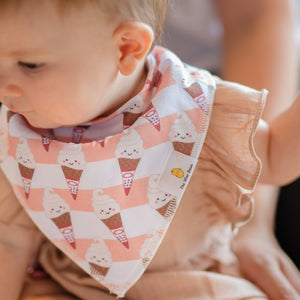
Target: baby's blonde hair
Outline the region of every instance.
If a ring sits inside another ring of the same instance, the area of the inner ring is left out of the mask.
[[[155,38],[153,44],[156,44],[161,35],[169,2],[169,0],[47,0],[55,2],[61,13],[67,13],[70,7],[78,7],[89,4],[100,8],[103,13],[110,17],[116,18],[120,18],[124,21],[140,21],[145,23],[153,29]],[[0,9],[3,9],[5,5],[24,5],[27,0],[0,0]],[[44,0],[36,0],[37,4],[42,2]]]

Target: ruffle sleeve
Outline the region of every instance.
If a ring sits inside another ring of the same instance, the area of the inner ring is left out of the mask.
[[[267,90],[259,91],[234,83],[220,80],[216,77],[216,90],[213,108],[209,127],[206,139],[199,160],[199,169],[203,188],[205,189],[204,194],[210,197],[231,222],[234,226],[238,226],[247,221],[252,216],[253,204],[250,195],[253,191],[259,177],[261,169],[261,163],[254,150],[253,141],[254,137],[264,106],[267,94]]]

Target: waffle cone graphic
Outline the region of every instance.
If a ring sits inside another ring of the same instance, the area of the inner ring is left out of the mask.
[[[143,115],[143,117],[147,119],[159,132],[160,130],[160,119],[158,113],[156,109],[153,105],[152,102],[145,111]]]
[[[84,171],[75,169],[65,166],[61,166],[63,172],[69,189],[74,200],[76,200],[78,191],[78,187],[82,172]]]
[[[136,169],[141,158],[135,159],[120,158],[118,159],[122,177],[123,185],[125,192],[126,195],[128,195],[132,185]]]
[[[24,190],[26,198],[30,197],[29,196],[30,189],[31,185],[32,178],[35,170],[34,168],[29,168],[20,163],[18,163],[19,168],[22,179]]]
[[[205,101],[206,99],[202,89],[199,83],[195,82],[189,87],[185,88],[185,89],[190,95],[194,100],[200,108],[204,109],[205,107]]]
[[[187,155],[191,155],[192,150],[194,145],[194,142],[190,143],[186,143],[174,141],[175,142],[171,142],[173,143],[174,150],[182,153]]]
[[[117,239],[119,241],[127,248],[129,248],[128,239],[125,232],[121,218],[121,217],[120,213],[117,213],[109,218],[100,220],[108,227],[108,228],[113,234]]]
[[[94,263],[89,262],[91,273],[93,275],[97,277],[97,276],[101,275],[101,277],[104,277],[107,273],[109,269],[109,267],[105,267],[98,265]]]
[[[125,129],[129,127],[134,124],[134,123],[138,118],[141,114],[142,113],[134,113],[128,112],[124,112],[123,115],[123,125],[124,129]]]
[[[73,228],[71,220],[71,217],[69,212],[67,212],[63,214],[62,215],[55,218],[51,218],[51,219],[63,235],[68,242],[74,249],[76,248],[76,244],[75,239]]]
[[[101,147],[104,147],[104,139],[100,139],[102,140],[98,140],[98,144],[99,143]]]
[[[75,143],[80,143],[85,132],[90,126],[76,126],[78,127],[74,127],[72,131],[72,141]]]
[[[166,218],[174,214],[177,205],[176,200],[177,199],[173,199],[171,200],[163,206],[155,210],[159,213],[164,217],[166,217]]]
[[[50,139],[47,137],[43,135],[41,135],[42,143],[44,148],[47,152],[49,151]]]

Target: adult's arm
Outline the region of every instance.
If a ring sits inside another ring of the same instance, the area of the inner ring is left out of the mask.
[[[257,89],[265,88],[269,90],[268,101],[263,116],[265,120],[269,121],[290,105],[294,97],[298,76],[298,66],[295,37],[295,31],[294,2],[289,0],[214,0],[224,24],[224,56],[222,72],[222,78],[248,85]],[[256,201],[254,217],[247,225],[242,228],[234,243],[234,249],[240,260],[242,270],[249,279],[258,285],[273,299],[297,299],[300,294],[300,276],[296,268],[279,246],[274,236],[274,220],[278,191],[277,187],[262,185],[258,185],[255,194]],[[290,294],[294,298],[287,298]]]

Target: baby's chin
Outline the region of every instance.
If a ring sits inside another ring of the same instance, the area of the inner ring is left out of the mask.
[[[39,129],[47,129],[61,127],[61,125],[46,119],[40,117],[34,112],[25,112],[27,113],[22,113],[22,115],[32,127]]]
[[[34,112],[25,112],[27,113],[22,113],[23,116],[32,127],[39,129],[53,129],[61,127],[71,127],[76,126],[79,124],[71,123],[66,123],[53,121],[43,117]]]

